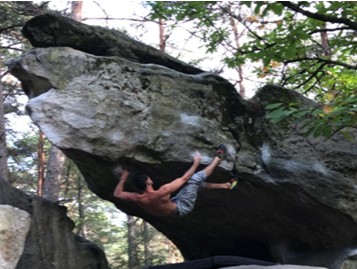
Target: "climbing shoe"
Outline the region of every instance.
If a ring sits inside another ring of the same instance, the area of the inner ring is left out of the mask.
[[[227,150],[225,146],[226,145],[220,144],[216,149],[215,156],[219,157],[221,160],[225,159]]]
[[[232,179],[231,181],[231,185],[229,189],[232,190],[238,189],[237,188],[238,180],[236,179]]]

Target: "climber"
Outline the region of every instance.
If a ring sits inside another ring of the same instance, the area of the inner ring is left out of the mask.
[[[141,174],[132,175],[132,181],[134,186],[138,189],[140,193],[123,191],[124,185],[129,175],[129,170],[123,169],[120,180],[115,189],[114,196],[120,199],[137,203],[142,208],[147,212],[154,215],[163,216],[176,216],[181,217],[191,212],[192,211],[196,200],[198,189],[201,185],[206,188],[221,189],[230,189],[232,185],[232,182],[218,183],[212,183],[204,182],[207,177],[210,176],[216,167],[224,158],[226,154],[226,147],[222,144],[217,147],[215,156],[210,164],[201,171],[195,173],[195,171],[199,165],[201,158],[200,154],[196,153],[191,167],[180,177],[169,183],[165,184],[156,190],[153,187],[153,181],[148,176]],[[180,189],[181,189],[175,197],[170,197],[173,193]]]

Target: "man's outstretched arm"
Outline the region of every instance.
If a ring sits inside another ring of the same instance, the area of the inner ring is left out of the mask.
[[[128,192],[124,191],[124,186],[129,174],[128,170],[124,169],[123,170],[120,179],[120,180],[116,187],[114,192],[114,196],[120,199],[131,201],[136,201],[138,195],[135,193]]]

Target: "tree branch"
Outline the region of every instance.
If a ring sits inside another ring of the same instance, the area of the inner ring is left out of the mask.
[[[232,13],[231,10],[230,10],[224,6],[220,6],[220,8],[223,12],[227,13],[227,14],[241,23],[248,31],[250,33],[254,36],[259,40],[263,42],[265,45],[270,46],[266,41],[266,40],[251,29],[243,19],[241,16],[238,16]]]
[[[16,28],[22,27],[22,24],[14,24],[16,25],[7,26],[9,27],[0,28],[0,34],[8,30],[12,30]]]
[[[341,18],[333,16],[323,14],[315,13],[305,10],[301,8],[296,4],[293,3],[289,1],[278,1],[280,4],[294,11],[302,14],[310,18],[326,22],[335,23],[339,23],[344,24],[348,26],[352,29],[357,30],[357,23],[346,18]]]
[[[312,31],[309,32],[309,34],[311,34],[323,32],[331,32],[338,31],[351,30],[351,28],[347,27],[341,27],[337,28],[332,28],[320,29],[316,29]]]
[[[344,129],[350,128],[353,129],[357,129],[357,127],[352,125],[345,125],[347,126],[342,126],[336,129],[332,132],[330,136],[326,137],[326,139],[328,139],[332,137],[338,133],[339,133]]]
[[[310,73],[310,76],[301,83],[293,88],[293,90],[299,89],[301,87],[305,85],[314,78],[316,78],[316,81],[318,81],[318,73],[323,69],[326,64],[324,63],[323,63],[312,73]],[[304,69],[297,74],[301,74],[308,70]],[[285,80],[286,82],[292,77],[290,77]],[[307,93],[311,88],[306,91]],[[314,85],[316,84],[315,82]]]
[[[295,63],[293,62],[310,61],[315,61],[322,62],[322,63],[335,65],[342,66],[348,69],[355,70],[357,70],[357,65],[350,65],[342,62],[330,60],[331,59],[315,58],[308,57],[304,57],[302,58],[298,58],[290,60],[288,60],[284,61],[284,64]]]

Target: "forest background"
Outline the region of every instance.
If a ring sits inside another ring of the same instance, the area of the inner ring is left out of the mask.
[[[309,110],[299,108],[297,103],[276,103],[268,106],[266,116],[274,123],[291,118],[299,122],[300,132],[305,135],[322,136],[333,140],[336,133],[343,134],[352,146],[356,146],[348,131],[357,128],[357,57],[357,5],[352,1],[315,1],[307,2],[273,1],[177,2],[173,1],[157,2],[128,2],[125,9],[112,2],[100,1],[49,1],[45,2],[17,1],[1,1],[0,6],[0,63],[1,73],[0,96],[3,101],[0,106],[0,180],[5,180],[31,195],[38,195],[68,208],[68,214],[76,224],[74,232],[94,242],[104,249],[112,268],[140,268],[146,265],[179,262],[183,258],[172,243],[148,224],[136,217],[123,215],[109,203],[99,199],[86,188],[85,182],[74,164],[63,155],[61,151],[49,143],[40,130],[31,123],[24,109],[25,97],[18,82],[7,71],[5,62],[28,51],[31,47],[21,34],[21,28],[24,22],[34,16],[48,12],[61,14],[82,22],[117,29],[132,37],[204,70],[216,73],[229,80],[236,88],[242,97],[248,100],[259,87],[267,83],[273,83],[295,90],[316,101],[318,106]],[[123,13],[109,13],[120,9]]]

